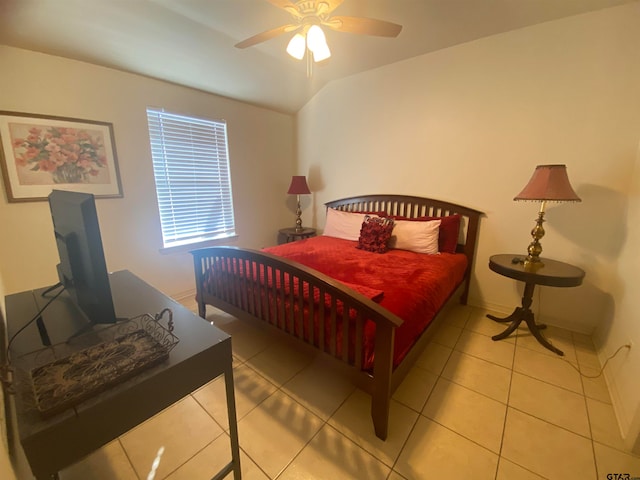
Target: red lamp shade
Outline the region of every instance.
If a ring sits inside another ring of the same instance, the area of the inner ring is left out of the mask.
[[[559,201],[557,202],[571,201],[580,202],[581,200],[572,188],[567,175],[566,165],[538,165],[527,185],[524,188],[513,200],[548,201]]]
[[[311,192],[307,184],[305,176],[292,176],[292,180],[287,193],[290,194],[300,195],[303,194],[310,194]]]

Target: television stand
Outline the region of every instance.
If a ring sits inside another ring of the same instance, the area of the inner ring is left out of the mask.
[[[8,424],[12,444],[10,452],[21,447],[37,480],[55,478],[58,472],[118,437],[220,375],[224,375],[231,447],[231,461],[213,478],[220,479],[233,472],[235,480],[241,479],[232,366],[231,337],[127,271],[119,271],[110,275],[111,289],[115,308],[119,315],[129,318],[145,313],[155,314],[168,307],[173,313],[174,333],[180,339],[164,362],[143,371],[135,376],[49,418],[43,418],[38,411],[24,362],[28,355],[44,346],[36,321],[26,327],[14,339],[9,351],[15,372],[13,386],[17,394],[9,397]],[[66,293],[61,293],[41,315],[52,346],[63,342],[74,332],[82,321]],[[48,300],[40,296],[44,288],[6,296],[7,327],[9,339],[30,321]]]

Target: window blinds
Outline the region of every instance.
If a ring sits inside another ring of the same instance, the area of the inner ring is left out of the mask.
[[[225,121],[215,121],[184,116],[155,109],[147,109],[150,142],[164,248],[236,235],[235,231],[226,126]]]

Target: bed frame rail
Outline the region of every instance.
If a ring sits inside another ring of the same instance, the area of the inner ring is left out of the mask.
[[[376,328],[392,330],[404,322],[377,303],[326,275],[284,258],[260,251],[223,246],[200,249],[193,252],[196,277],[199,314],[204,317],[207,302],[240,317],[248,315],[271,325],[297,338],[358,368],[362,367],[362,329],[365,318],[376,322]],[[348,330],[354,319],[356,336],[355,351],[348,345],[349,334]],[[314,297],[326,301],[307,301]],[[258,274],[242,274],[238,272],[254,272]],[[325,331],[329,331],[329,337],[325,338]],[[337,332],[337,324],[343,331]],[[317,322],[317,328],[310,328]]]
[[[376,339],[374,349],[375,360],[368,390],[372,395],[372,414],[377,435],[386,439],[392,382],[393,348],[396,328],[404,321],[365,296],[323,274],[292,261],[263,252],[222,246],[193,250],[199,315],[206,319],[206,304],[212,305],[241,319],[260,320],[354,367],[358,371],[362,370],[362,362],[364,322],[368,319],[376,323]],[[304,309],[305,298],[316,294],[325,301],[309,301]],[[355,343],[350,343],[350,328],[354,332]],[[245,275],[238,272],[255,272],[259,275]]]

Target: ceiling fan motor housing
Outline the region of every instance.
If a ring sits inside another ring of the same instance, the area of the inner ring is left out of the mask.
[[[300,0],[294,5],[285,5],[284,8],[295,17],[301,20],[303,24],[318,24],[326,19],[330,10],[330,6],[326,1]]]

